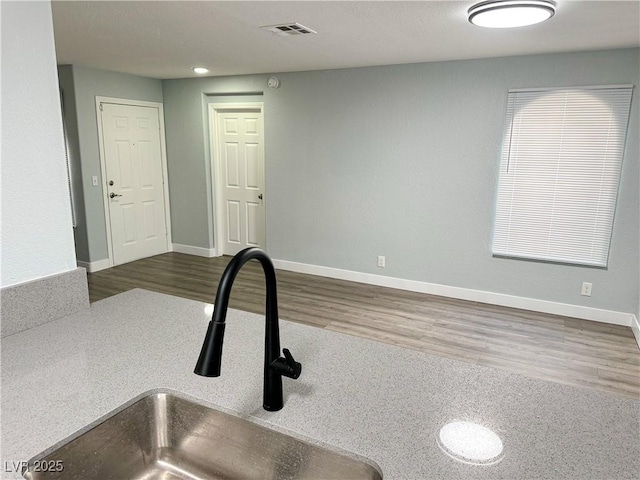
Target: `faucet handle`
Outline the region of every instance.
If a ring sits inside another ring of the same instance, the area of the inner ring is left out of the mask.
[[[284,348],[283,351],[284,357],[285,355],[285,360],[287,364],[292,366],[296,364],[298,364],[299,363],[295,361],[289,349]]]
[[[275,360],[270,364],[270,368],[271,368],[281,375],[291,378],[296,379],[300,376],[302,367],[300,363],[295,361],[290,351],[287,348],[283,349],[284,358],[282,357]]]
[[[285,357],[285,362],[291,370],[291,375],[285,375],[291,378],[296,379],[300,376],[302,367],[301,363],[295,361],[289,349],[284,348],[283,353]]]

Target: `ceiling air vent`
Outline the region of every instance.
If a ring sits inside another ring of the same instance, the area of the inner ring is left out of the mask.
[[[284,24],[265,26],[259,27],[261,28],[279,35],[286,36],[302,35],[309,34],[313,34],[318,33],[313,30],[298,23],[288,23]]]

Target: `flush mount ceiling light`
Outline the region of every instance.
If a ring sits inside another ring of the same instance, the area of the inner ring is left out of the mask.
[[[197,74],[205,74],[209,72],[209,69],[208,69],[204,67],[193,67],[192,70]]]
[[[468,19],[472,24],[483,27],[494,28],[508,28],[526,26],[542,22],[552,17],[555,13],[555,2],[548,0],[491,0],[476,4],[468,10]]]

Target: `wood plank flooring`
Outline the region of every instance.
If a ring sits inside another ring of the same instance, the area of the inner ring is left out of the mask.
[[[550,381],[640,398],[640,352],[630,328],[546,314],[453,299],[278,270],[278,298],[281,318],[343,333],[355,335],[469,363],[488,366]],[[136,287],[205,302],[213,303],[218,282],[230,257],[206,258],[174,253],[167,253],[87,275],[91,303]],[[260,265],[253,261],[243,267],[234,285],[230,307],[260,314],[264,312],[264,282]]]

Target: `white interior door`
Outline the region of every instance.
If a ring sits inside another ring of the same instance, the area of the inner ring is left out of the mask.
[[[221,200],[222,208],[218,210],[222,217],[222,237],[221,245],[223,254],[233,255],[248,247],[265,247],[264,176],[263,115],[260,109],[248,111],[219,111],[217,115],[218,149],[219,170],[221,177]]]
[[[164,195],[159,114],[158,108],[104,103],[101,107],[103,144],[108,201],[113,260],[116,265],[166,252],[168,251]]]

